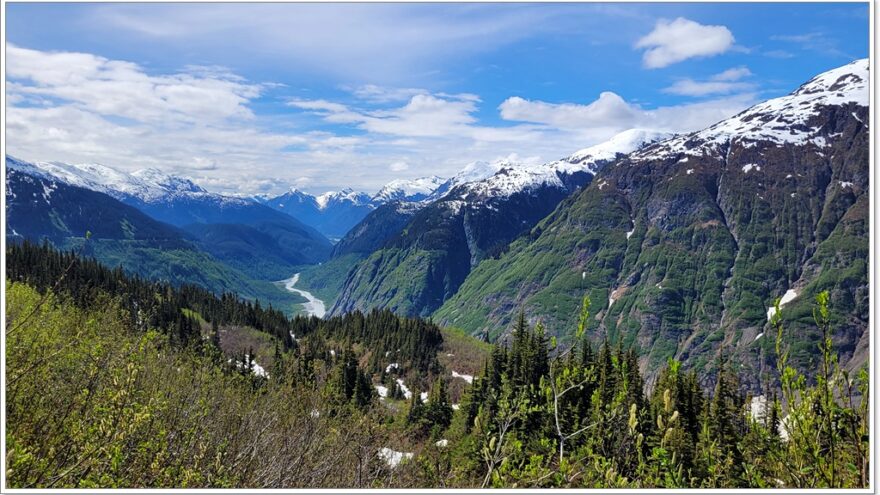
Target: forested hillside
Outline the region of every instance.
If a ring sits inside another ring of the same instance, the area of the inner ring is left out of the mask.
[[[438,321],[470,330],[504,333],[516,308],[523,307],[530,321],[543,321],[549,333],[569,339],[582,292],[589,291],[596,309],[587,329],[596,342],[606,338],[639,349],[641,368],[652,381],[670,357],[681,361],[686,369],[695,369],[703,381],[717,371],[715,364],[723,348],[743,367],[738,372],[745,386],[758,392],[763,375],[775,373],[769,311],[775,298],[782,298],[794,336],[791,361],[803,372],[817,369],[816,346],[821,337],[813,326],[810,306],[819,292],[828,291],[837,310],[835,344],[841,353],[841,363],[852,371],[865,364],[868,354],[868,193],[869,163],[868,60],[860,60],[817,76],[786,96],[769,100],[703,130],[650,145],[605,168],[584,190],[566,201],[496,259],[486,259],[472,271],[456,293],[433,315]]]
[[[558,344],[541,326],[530,327],[520,313],[510,340],[491,349],[422,320],[400,318],[386,311],[347,314],[326,320],[301,317],[288,319],[279,311],[226,294],[219,297],[203,289],[142,280],[49,247],[23,243],[7,250],[7,479],[10,487],[433,487],[866,487],[868,478],[868,370],[851,373],[839,367],[833,343],[835,312],[825,292],[817,297],[814,322],[820,335],[820,364],[812,386],[788,364],[790,332],[783,327],[779,303],[773,320],[774,360],[783,380],[767,384],[761,398],[742,395],[733,363],[721,356],[718,379],[708,388],[699,386],[696,375],[671,359],[652,388],[645,388],[634,349],[605,341],[593,346],[585,335],[591,304],[584,298],[571,346]],[[250,341],[263,346],[241,348]]]
[[[156,220],[107,194],[74,185],[46,176],[30,164],[7,158],[7,164],[14,163],[6,172],[6,240],[12,242],[48,240],[61,249],[76,248],[110,266],[120,266],[131,273],[153,280],[163,280],[176,284],[197,284],[217,292],[234,292],[244,297],[269,301],[289,313],[294,313],[300,297],[278,288],[268,281],[253,278],[200,249],[198,241],[182,230]],[[248,272],[270,271],[279,267],[272,257],[259,261],[249,260]],[[220,254],[229,246],[213,238],[211,251]],[[258,245],[260,239],[251,239]]]

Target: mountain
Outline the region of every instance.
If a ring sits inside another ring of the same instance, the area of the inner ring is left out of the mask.
[[[292,312],[299,298],[268,283],[255,280],[199,249],[199,243],[185,232],[173,226],[160,222],[104,193],[73,185],[53,177],[37,166],[7,156],[6,183],[6,241],[16,242],[28,239],[34,241],[47,240],[62,249],[80,249],[85,241],[83,254],[94,257],[110,266],[122,266],[125,270],[152,280],[165,280],[174,284],[195,283],[216,292],[234,292],[251,299],[259,299]],[[92,234],[85,242],[86,231]]]
[[[328,192],[317,197],[294,188],[284,194],[262,200],[263,204],[298,219],[330,238],[337,239],[341,237],[374,208],[370,195],[347,189],[337,192]]]
[[[296,265],[311,264],[325,260],[329,255],[332,245],[323,235],[292,217],[249,199],[222,195],[208,192],[188,179],[166,174],[155,169],[140,170],[130,174],[99,164],[67,164],[56,162],[39,162],[28,165],[30,173],[56,181],[102,193],[137,209],[155,219],[184,229],[194,235],[205,250],[256,278],[285,278]],[[251,234],[255,231],[261,233],[268,242],[260,247],[261,252],[278,252],[278,259],[289,260],[284,264],[255,264],[248,261],[250,250],[257,238]],[[21,166],[21,160],[7,159],[7,167]],[[217,244],[218,237],[222,238],[222,244]],[[240,225],[234,229],[229,225]],[[237,234],[245,237],[233,238]]]
[[[186,244],[183,232],[169,225],[156,221],[135,208],[123,204],[108,195],[61,182],[41,174],[32,164],[7,157],[6,194],[7,238],[47,239],[55,243],[71,237],[84,237],[87,230],[96,239],[132,240],[145,240],[179,246]]]
[[[759,391],[759,379],[774,368],[774,337],[768,321],[774,299],[781,296],[787,334],[798,339],[792,350],[792,363],[805,368],[813,365],[818,336],[810,311],[816,293],[830,290],[836,350],[841,352],[841,360],[850,370],[865,362],[868,351],[868,126],[868,60],[861,60],[817,76],[787,96],[769,100],[704,130],[652,144],[603,168],[589,185],[511,245],[505,255],[483,261],[434,315],[436,320],[474,332],[489,331],[496,339],[507,328],[515,308],[523,307],[530,319],[543,321],[549,332],[566,336],[575,325],[582,294],[588,292],[592,301],[589,335],[639,347],[642,367],[652,378],[669,357],[677,358],[706,378],[721,355],[739,364],[747,386]]]
[[[356,253],[363,255],[367,255],[383,247],[387,242],[400,233],[418,211],[426,205],[416,202],[404,202],[396,201],[379,206],[348,232],[334,247],[331,257],[336,258],[348,254]]]
[[[430,176],[410,180],[404,179],[393,180],[387,184],[376,194],[372,197],[371,201],[375,204],[380,205],[396,201],[413,202],[421,201],[427,198],[439,188],[446,180],[436,176]]]
[[[255,198],[260,202],[277,210],[288,214],[298,219],[332,239],[341,239],[356,225],[374,210],[385,204],[393,202],[419,202],[428,197],[444,183],[444,179],[434,176],[408,180],[400,179],[389,182],[373,196],[347,188],[337,192],[332,191],[316,196],[293,188],[286,193],[275,197]]]
[[[577,155],[538,166],[518,164],[508,160],[472,163],[444,184],[448,192],[438,200],[431,197],[416,205],[418,211],[394,216],[396,222],[384,222],[369,218],[356,227],[337,252],[351,252],[353,246],[363,246],[364,250],[379,247],[377,240],[386,239],[380,249],[373,251],[349,273],[330,312],[341,313],[355,309],[388,308],[406,315],[429,315],[454,294],[473,268],[484,259],[500,256],[511,241],[549,214],[565,197],[586,184],[608,160],[606,154],[582,151]],[[605,148],[617,145],[623,154],[641,144],[636,136],[628,139],[619,139]],[[660,136],[645,132],[639,135],[646,141]],[[398,233],[392,228],[401,225]]]

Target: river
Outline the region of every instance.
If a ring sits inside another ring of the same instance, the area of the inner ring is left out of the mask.
[[[300,274],[296,273],[290,278],[282,281],[286,290],[300,295],[306,298],[307,302],[302,304],[305,310],[308,314],[323,318],[326,312],[324,301],[317,298],[309,292],[295,288],[295,285],[298,281]]]

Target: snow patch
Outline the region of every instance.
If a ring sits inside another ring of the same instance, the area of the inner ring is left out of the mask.
[[[409,460],[413,458],[414,454],[409,452],[401,452],[393,450],[387,447],[384,447],[378,451],[378,456],[384,460],[389,467],[396,468],[404,459]]]
[[[386,373],[390,373],[392,369],[400,370],[398,369],[400,368],[399,363],[394,362],[396,363],[390,363],[387,367],[386,365],[385,371]]]
[[[628,154],[641,148],[648,144],[670,138],[674,135],[667,132],[637,128],[624,131],[614,136],[607,141],[576,152],[566,159],[567,162],[581,165],[582,169],[595,174],[596,170],[590,166],[599,162],[612,160],[621,155]]]
[[[763,420],[767,403],[767,398],[763,395],[759,395],[752,398],[750,404],[750,415],[753,420],[758,421]]]
[[[453,378],[461,378],[465,380],[469,384],[473,383],[474,376],[465,374],[460,374],[453,370],[451,373]]]
[[[410,399],[412,397],[412,393],[410,389],[405,385],[403,379],[399,378],[396,381],[400,387],[406,399]]]
[[[760,171],[761,167],[756,164],[747,164],[742,167],[742,169],[743,173],[747,173],[753,169]]]
[[[447,447],[449,442],[448,441],[447,439],[442,439],[436,442],[435,441],[435,446],[443,448]]]
[[[388,388],[384,386],[380,385],[376,385],[375,387],[380,398],[386,398],[388,395]]]
[[[794,300],[798,296],[797,292],[792,289],[788,289],[785,293],[780,300],[779,304],[780,308],[786,304]],[[770,321],[776,313],[775,307],[769,307],[767,313],[767,320]]]

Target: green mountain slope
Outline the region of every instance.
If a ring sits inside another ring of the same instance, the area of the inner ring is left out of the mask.
[[[44,239],[63,249],[83,249],[83,254],[93,256],[109,266],[120,266],[127,271],[154,280],[165,280],[175,284],[194,283],[216,292],[233,292],[250,299],[257,299],[290,313],[298,311],[298,304],[305,301],[299,296],[288,292],[266,281],[255,280],[200,250],[194,241],[183,231],[153,219],[136,209],[105,194],[13,169],[7,169],[7,239],[13,242]],[[91,231],[91,238],[85,242],[85,231]]]
[[[769,329],[767,312],[775,299],[789,292],[796,295],[782,309],[799,339],[793,350],[793,361],[802,368],[811,366],[815,357],[816,333],[808,328],[809,307],[817,291],[829,289],[836,313],[850,316],[838,324],[836,338],[842,362],[853,368],[866,358],[868,304],[866,263],[868,242],[865,214],[868,186],[868,108],[856,102],[826,104],[820,99],[832,91],[814,86],[825,83],[822,75],[789,97],[773,100],[707,130],[649,147],[606,169],[581,194],[563,204],[497,260],[484,260],[469,276],[459,291],[433,315],[438,321],[496,337],[508,330],[512,309],[523,306],[531,320],[542,320],[552,332],[565,336],[577,317],[581,294],[587,290],[593,302],[589,332],[595,340],[605,337],[639,348],[642,366],[652,375],[672,356],[705,375],[711,375],[715,360],[722,353],[740,363],[747,387],[759,388],[758,378],[772,365],[771,340],[761,338]],[[838,75],[826,84],[838,92],[861,91],[867,78],[867,61],[863,73]],[[811,107],[788,108],[792,100],[813,102]]]

